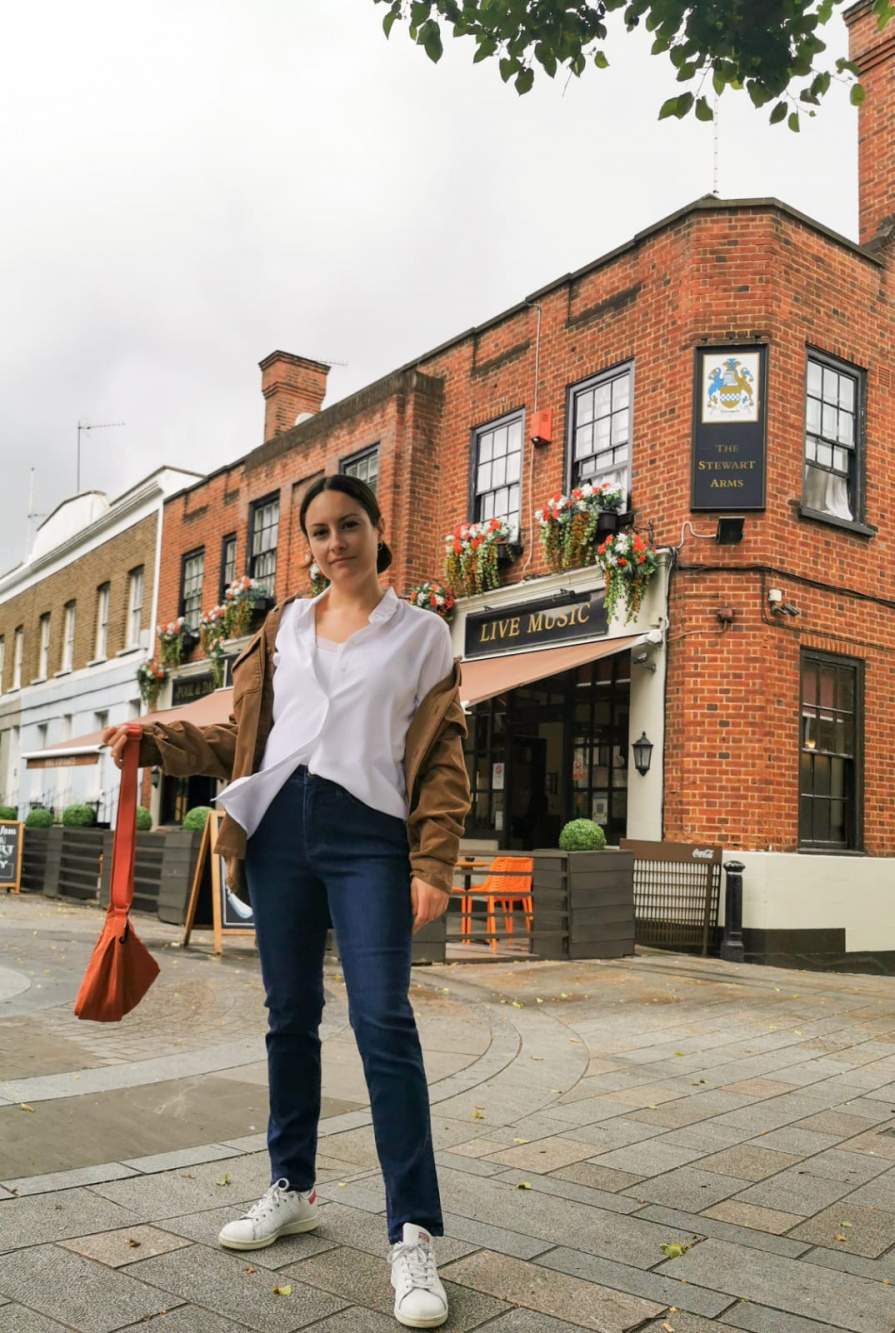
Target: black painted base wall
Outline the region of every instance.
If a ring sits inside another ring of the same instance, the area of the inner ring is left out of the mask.
[[[846,949],[846,933],[844,928],[769,930],[743,928],[745,962],[822,972],[828,971],[877,975],[895,975],[895,951],[862,951],[849,953]]]

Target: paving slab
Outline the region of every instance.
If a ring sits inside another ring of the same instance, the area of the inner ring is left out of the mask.
[[[583,1328],[597,1330],[601,1333],[624,1333],[663,1311],[661,1305],[565,1274],[545,1270],[542,1266],[486,1251],[479,1251],[446,1267],[443,1276],[456,1283],[482,1291],[555,1318],[561,1316]]]
[[[247,1326],[222,1317],[198,1306],[190,1304],[184,1304],[153,1320],[148,1326],[142,1323],[121,1331],[121,1333],[165,1333],[248,1333]]]
[[[895,1298],[889,1289],[861,1278],[828,1270],[821,1284],[814,1269],[795,1260],[714,1239],[708,1239],[679,1258],[664,1263],[659,1271],[666,1275],[774,1308],[856,1333],[892,1333]]]
[[[138,1262],[127,1270],[128,1274],[245,1325],[259,1333],[291,1333],[343,1308],[352,1302],[319,1291],[295,1279],[288,1280],[293,1290],[289,1295],[275,1295],[274,1288],[284,1284],[282,1271],[265,1267],[256,1254],[232,1254],[195,1245],[179,1251]]]
[[[767,1208],[775,1208],[785,1201],[787,1211],[806,1217],[811,1216],[827,1207],[853,1190],[854,1186],[840,1180],[824,1178],[810,1173],[810,1159],[801,1167],[790,1168],[773,1177],[752,1185],[736,1194],[736,1201]]]
[[[600,1166],[597,1161],[580,1161],[549,1173],[554,1178],[576,1183],[605,1192],[622,1192],[644,1178],[635,1174]]]
[[[344,1299],[387,1315],[393,1312],[394,1291],[391,1285],[388,1262],[383,1254],[378,1257],[347,1248],[340,1247],[325,1254],[315,1256],[280,1272],[281,1278],[300,1281]],[[444,1281],[450,1308],[450,1327],[460,1333],[473,1329],[509,1308],[506,1299],[494,1299],[494,1294],[455,1285],[451,1280],[451,1266],[439,1263],[439,1271]]]
[[[108,1333],[153,1316],[183,1302],[177,1294],[158,1283],[149,1285],[131,1276],[53,1245],[38,1245],[0,1255],[0,1290],[10,1299],[63,1324],[64,1328],[81,1333]]]
[[[559,1247],[548,1252],[536,1261],[540,1265],[656,1302],[664,1306],[672,1306],[698,1314],[714,1317],[731,1305],[732,1297],[720,1295],[652,1273],[590,1255],[564,1247]]]
[[[812,1156],[821,1152],[828,1148],[839,1146],[841,1141],[837,1136],[800,1129],[793,1126],[788,1126],[783,1128],[775,1129],[763,1134],[753,1135],[749,1140],[762,1147],[775,1151],[779,1151],[801,1158]]]
[[[657,1176],[675,1168],[681,1167],[701,1156],[698,1150],[668,1144],[662,1140],[653,1139],[602,1153],[590,1153],[590,1159],[602,1166],[633,1173],[645,1177]]]
[[[553,1318],[540,1312],[517,1308],[487,1324],[487,1333],[580,1333],[581,1325],[574,1325],[560,1319]],[[449,1323],[446,1327],[451,1328]]]
[[[804,1262],[811,1263],[823,1268],[829,1268],[867,1278],[879,1282],[887,1282],[895,1287],[895,1250],[890,1250],[878,1259],[865,1257],[846,1251],[838,1246],[835,1250],[817,1245],[802,1256]]]
[[[41,1194],[33,1197],[4,1200],[0,1205],[0,1252],[8,1251],[96,1232],[102,1232],[140,1223],[145,1219],[142,1215],[112,1201],[98,1197],[92,1190],[72,1189],[57,1194]]]
[[[135,1177],[94,1187],[94,1194],[140,1214],[142,1219],[152,1221],[230,1204],[235,1207],[258,1199],[269,1186],[269,1162],[265,1153],[237,1157],[173,1171]],[[216,1183],[226,1177],[226,1185]]]
[[[492,1154],[488,1160],[495,1164],[533,1171],[544,1174],[567,1165],[593,1156],[593,1145],[566,1138],[541,1139],[512,1148],[504,1148]]]
[[[676,1207],[695,1213],[737,1193],[745,1182],[736,1178],[703,1171],[695,1167],[687,1166],[643,1181],[625,1191],[626,1196],[636,1198],[640,1201]]]
[[[640,1209],[637,1216],[657,1223],[665,1227],[667,1239],[668,1228],[672,1228],[677,1233],[674,1238],[712,1237],[764,1251],[794,1258],[803,1255],[811,1247],[808,1242],[794,1240],[788,1237],[781,1237],[711,1218],[705,1214],[697,1215],[654,1205]]]
[[[65,1326],[19,1304],[5,1304],[0,1309],[0,1333],[71,1333]]]
[[[101,1165],[8,1180],[5,1184],[5,1190],[9,1193],[22,1197],[33,1194],[46,1193],[92,1185],[125,1178],[138,1174],[136,1170],[119,1163],[106,1163]]]
[[[731,1307],[720,1319],[723,1324],[752,1333],[841,1333],[841,1330],[827,1323],[786,1313],[778,1310],[748,1302],[741,1302]]]
[[[188,1240],[148,1225],[131,1227],[57,1242],[61,1247],[112,1268],[117,1268],[140,1259],[175,1250],[189,1244]]]
[[[705,1217],[777,1235],[788,1233],[803,1220],[802,1215],[793,1214],[740,1202],[735,1199],[728,1199],[704,1210]],[[780,1196],[784,1201],[786,1196]]]
[[[792,1155],[769,1150],[752,1143],[746,1143],[733,1146],[702,1158],[699,1163],[700,1169],[755,1182],[774,1176],[799,1162],[800,1158]]]
[[[641,1206],[639,1201],[620,1195],[614,1195],[552,1174],[543,1176],[533,1172],[521,1173],[516,1170],[509,1170],[494,1179],[519,1189],[523,1180],[522,1189],[526,1187],[537,1192],[580,1202],[609,1213],[635,1214]]]
[[[852,1196],[822,1211],[793,1230],[792,1238],[870,1258],[878,1258],[895,1244],[895,1213],[858,1203]]]
[[[241,1214],[242,1208],[221,1207],[173,1218],[166,1218],[158,1229],[185,1244],[196,1242],[218,1248],[217,1237],[223,1226]],[[264,1266],[276,1269],[296,1259],[331,1247],[334,1242],[323,1240],[318,1232],[282,1237],[273,1245],[265,1248],[261,1260]],[[136,1262],[145,1257],[138,1252],[130,1255],[128,1262]],[[321,1223],[329,1205],[319,1212]]]

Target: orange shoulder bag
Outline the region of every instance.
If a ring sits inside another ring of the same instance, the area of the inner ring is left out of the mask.
[[[137,781],[141,728],[136,721],[127,724],[127,740],[124,752],[118,807],[113,842],[109,900],[104,926],[92,953],[75,1002],[74,1011],[77,1018],[103,1022],[118,1021],[138,1004],[159,973],[159,966],[139,939],[129,921],[128,914],[132,903],[136,836],[136,813]]]

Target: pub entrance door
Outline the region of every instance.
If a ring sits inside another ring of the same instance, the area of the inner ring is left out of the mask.
[[[507,692],[475,706],[468,728],[467,764],[472,792],[472,805],[465,829],[469,838],[493,838],[501,850],[513,851],[555,846],[563,824],[576,817],[592,818],[602,825],[610,845],[626,835],[630,692],[630,653],[618,653]]]

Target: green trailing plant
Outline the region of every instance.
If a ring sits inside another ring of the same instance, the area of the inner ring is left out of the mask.
[[[24,822],[26,828],[48,828],[54,825],[54,819],[51,811],[44,809],[36,809],[29,812]]]
[[[62,825],[68,827],[90,827],[96,823],[96,813],[90,806],[80,803],[74,803],[64,808],[62,815]]]
[[[142,805],[138,805],[136,811],[136,827],[138,831],[150,831],[152,828],[152,817],[149,809]]]
[[[547,563],[552,571],[585,566],[594,563],[600,513],[620,513],[623,497],[621,488],[608,482],[586,484],[573,488],[569,494],[557,493],[546,501],[534,514]]]
[[[626,606],[625,624],[635,618],[641,606],[647,587],[657,568],[657,554],[654,548],[636,533],[621,532],[609,537],[597,549],[596,556],[605,580],[605,599],[604,604],[607,617],[611,622],[616,608],[620,601]]]
[[[16,821],[18,817],[16,807],[5,805],[0,805],[0,820]]]
[[[769,118],[773,125],[785,120],[792,131],[799,131],[799,109],[812,116],[834,81],[849,84],[852,105],[860,105],[865,97],[857,63],[841,57],[833,61],[824,57],[827,47],[820,33],[850,0],[761,0],[761,4],[719,4],[717,0],[374,0],[387,7],[382,24],[387,37],[396,22],[406,22],[411,40],[423,49],[434,63],[443,55],[443,31],[453,30],[454,37],[470,36],[475,43],[474,63],[490,60],[498,64],[500,77],[521,95],[531,90],[537,72],[553,77],[581,76],[589,64],[600,70],[610,65],[605,49],[611,24],[619,36],[643,25],[652,37],[652,55],[667,55],[679,84],[696,81],[695,88],[664,101],[658,117],[683,117],[693,110],[698,121],[712,121],[711,91],[745,90],[756,108],[772,105]],[[872,0],[870,10],[880,28],[895,14],[894,0]]]
[[[603,850],[607,844],[603,828],[590,819],[584,818],[578,818],[566,823],[559,835],[559,846],[562,851],[588,851]]]
[[[141,697],[151,708],[156,705],[162,687],[168,676],[167,669],[157,659],[144,661],[136,670],[136,679]]]
[[[449,586],[470,595],[496,589],[499,585],[499,547],[508,548],[512,531],[505,519],[493,517],[491,519],[476,523],[461,522],[445,539],[444,575]]]
[[[206,806],[197,806],[189,810],[183,820],[181,827],[185,830],[200,830],[204,829],[208,817],[211,812],[211,808]]]

